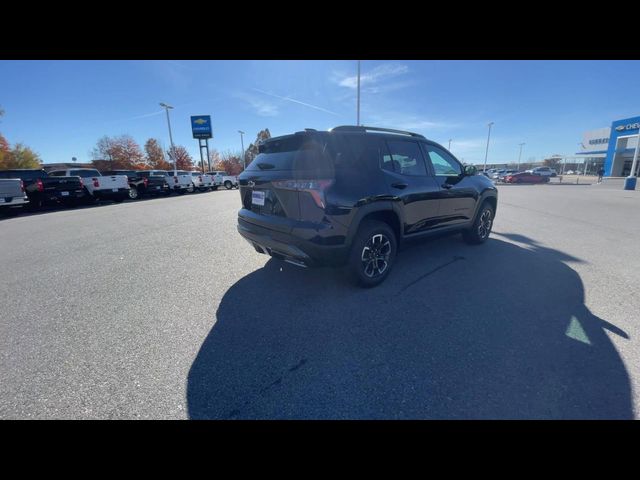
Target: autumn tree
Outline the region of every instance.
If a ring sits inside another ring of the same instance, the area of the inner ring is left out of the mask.
[[[5,160],[6,156],[8,155],[10,150],[8,142],[2,134],[0,134],[0,168],[5,168],[3,167]]]
[[[193,170],[194,166],[193,159],[184,146],[175,146],[175,150],[176,170],[185,170],[189,171]],[[168,151],[171,161],[171,166],[173,166],[173,155],[171,154],[171,150]]]
[[[245,153],[246,165],[248,166],[255,158],[258,154],[258,147],[260,143],[272,137],[268,128],[258,132],[255,142],[250,144]]]
[[[235,152],[227,151],[219,155],[217,151],[216,160],[211,162],[215,170],[221,170],[225,172],[230,175],[238,175],[243,171],[243,167],[241,158],[242,156],[240,152]]]
[[[161,147],[158,140],[153,138],[149,138],[146,142],[144,146],[145,154],[145,160],[148,167],[152,169],[164,170],[168,170],[172,168],[172,167],[166,160],[163,149]]]
[[[137,142],[130,135],[122,135],[115,137],[105,136],[98,140],[97,144],[91,153],[94,165],[97,169],[102,170],[126,169],[124,170],[145,168],[144,160],[144,156]]]
[[[41,164],[39,156],[36,152],[20,143],[18,143],[12,148],[5,152],[0,153],[0,169],[36,169],[41,167]],[[4,149],[1,145],[0,149]],[[2,139],[6,142],[3,136]]]

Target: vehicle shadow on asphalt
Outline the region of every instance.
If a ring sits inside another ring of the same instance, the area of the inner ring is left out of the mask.
[[[226,292],[212,321],[213,325],[190,370],[187,388],[188,412],[192,419],[547,419],[633,419],[630,383],[625,367],[607,332],[628,339],[627,333],[592,314],[584,304],[584,287],[578,274],[564,262],[581,261],[520,235],[511,239],[526,245],[518,246],[493,236],[483,246],[466,246],[458,236],[437,239],[410,246],[400,253],[393,271],[383,285],[365,291],[349,284],[340,270],[304,270],[270,259],[264,267],[242,278]]]

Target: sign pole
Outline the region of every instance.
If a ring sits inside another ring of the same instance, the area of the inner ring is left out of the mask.
[[[206,139],[205,142],[206,154],[208,165],[208,171],[211,171],[211,161],[209,153],[208,139]]]
[[[201,139],[198,139],[200,156],[201,160],[201,169],[203,175],[204,173],[204,160],[202,152],[203,147]]]

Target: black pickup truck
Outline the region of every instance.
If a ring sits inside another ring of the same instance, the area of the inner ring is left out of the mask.
[[[126,170],[109,170],[101,172],[104,175],[126,175],[128,178],[128,182],[130,187],[129,194],[129,199],[137,199],[145,195],[152,195],[167,194],[170,192],[164,176],[157,175],[153,175],[148,171]]]
[[[20,178],[23,182],[25,191],[28,197],[30,209],[38,209],[47,204],[61,204],[67,206],[75,206],[84,200],[86,194],[80,177],[50,177],[47,172],[41,169],[12,169],[10,170],[0,170],[0,178]]]

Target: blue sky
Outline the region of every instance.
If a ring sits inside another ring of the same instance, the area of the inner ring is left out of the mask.
[[[220,151],[240,150],[239,130],[245,131],[245,148],[260,130],[268,127],[274,136],[309,128],[324,129],[356,122],[356,61],[0,61],[0,105],[5,111],[0,130],[10,143],[23,142],[37,151],[45,162],[70,161],[74,155],[80,161],[90,161],[90,151],[102,135],[131,134],[141,146],[151,136],[169,145],[166,117],[158,102],[166,102],[175,106],[170,115],[175,143],[186,146],[196,160],[199,156],[197,142],[191,136],[189,116],[211,114],[214,133],[210,146]],[[488,162],[516,161],[520,142],[526,142],[521,159],[541,159],[554,153],[567,154],[575,152],[585,130],[609,126],[612,120],[640,115],[640,104],[634,101],[640,70],[639,61],[362,61],[361,123],[416,131],[446,146],[451,138],[451,151],[466,162],[480,163],[484,160],[488,122],[493,121]]]

